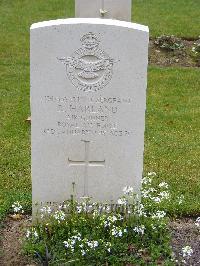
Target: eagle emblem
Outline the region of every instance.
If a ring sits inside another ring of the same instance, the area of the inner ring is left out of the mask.
[[[107,85],[110,81],[112,77],[114,60],[107,55],[103,50],[99,48],[100,40],[94,33],[90,32],[81,38],[82,47],[75,51],[70,57],[64,58],[59,58],[57,59],[66,65],[66,72],[68,78],[75,87],[79,90],[86,92],[95,92],[101,89]]]

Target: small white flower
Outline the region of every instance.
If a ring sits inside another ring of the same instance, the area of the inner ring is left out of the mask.
[[[117,227],[113,227],[111,231],[112,236],[118,237],[122,237],[123,233],[121,229],[122,228]]]
[[[38,238],[38,234],[36,230],[33,231],[33,236],[36,238]]]
[[[116,216],[114,215],[113,216],[109,216],[108,219],[107,217],[108,221],[114,222],[113,223],[118,220]]]
[[[150,176],[155,176],[158,175],[154,172],[148,172],[147,175]]]
[[[144,210],[144,205],[140,203],[139,202],[138,206],[135,207],[135,212],[140,218],[141,216],[146,217],[147,216],[145,211]]]
[[[156,213],[152,215],[152,218],[155,219],[160,219],[165,217],[166,216],[166,212],[162,211],[157,211]]]
[[[123,234],[121,230],[118,232],[118,236],[121,237],[122,237]]]
[[[27,230],[26,235],[27,238],[29,238],[31,234],[31,231],[29,230]]]
[[[161,182],[159,185],[160,188],[163,188],[168,189],[169,186],[168,185],[166,182]]]
[[[152,223],[151,225],[152,229],[155,230],[156,230],[156,228]]]
[[[78,213],[81,213],[83,209],[82,206],[77,206],[76,209]]]
[[[65,220],[65,213],[61,210],[58,211],[57,210],[53,216],[58,222],[59,224],[60,222]]]
[[[143,177],[142,182],[141,180],[142,184],[147,185],[151,184],[152,180],[152,177],[151,179],[148,175],[147,177]]]
[[[69,247],[69,243],[66,241],[63,242],[65,247],[68,248]]]
[[[196,48],[194,47],[192,47],[192,52],[196,52]]]
[[[182,248],[182,255],[185,259],[185,257],[190,257],[193,253],[193,249],[189,246],[186,246]]]
[[[87,253],[83,250],[81,250],[82,257],[83,256]]]
[[[98,245],[98,241],[93,241],[93,246],[95,247],[93,248],[98,247],[99,243]]]
[[[110,227],[111,226],[111,222],[107,221],[104,221],[104,227],[107,228],[105,227]]]
[[[74,241],[75,240],[76,242],[76,240],[80,241],[81,239],[81,234],[79,232],[78,234],[71,237],[71,240]]]
[[[111,210],[111,207],[110,206],[106,206],[105,212],[106,211],[108,214]]]
[[[145,189],[141,191],[142,197],[145,198],[149,198],[150,194],[149,196],[149,190],[145,190]]]
[[[67,205],[65,204],[60,204],[58,208],[60,209],[58,210],[67,209]]]
[[[88,247],[92,248],[90,249],[96,249],[94,248],[98,247],[99,244],[98,241],[88,241],[87,243]]]
[[[178,197],[178,204],[181,205],[183,203],[184,197],[183,195],[182,195]]]
[[[161,198],[157,197],[152,197],[152,200],[157,203],[160,203],[161,202]]]
[[[23,214],[24,212],[22,205],[19,205],[21,204],[17,201],[12,204],[13,212],[17,214],[18,213],[19,213]]]
[[[151,196],[152,198],[151,193],[153,193],[157,191],[153,188],[148,188],[150,189],[144,189],[141,191],[143,199],[144,198],[151,198]]]
[[[139,234],[143,234],[142,235],[144,234],[145,226],[143,225],[139,226],[137,226],[132,230],[135,232]]]
[[[72,239],[71,238],[70,243],[72,247],[75,245],[76,241],[76,239]]]
[[[200,227],[200,218],[199,216],[196,220],[195,225],[198,227]]]
[[[41,214],[41,218],[44,218],[45,215],[47,215],[51,214],[52,210],[50,206],[45,206],[40,209]]]
[[[169,199],[170,197],[170,193],[166,191],[163,191],[159,193],[159,196],[163,199]]]
[[[129,186],[125,186],[123,189],[124,194],[127,195],[128,195],[132,194],[134,190],[133,191],[133,187]]]
[[[51,214],[52,210],[50,206],[48,206],[47,209],[47,213],[50,214]]]
[[[94,210],[92,215],[93,217],[94,218],[99,215],[99,211],[98,210]]]
[[[122,198],[118,199],[117,203],[120,205],[126,205],[127,204],[127,200],[125,198]]]
[[[108,252],[110,253],[111,249],[111,244],[112,243],[108,242],[106,244],[105,242],[105,247],[106,247]]]

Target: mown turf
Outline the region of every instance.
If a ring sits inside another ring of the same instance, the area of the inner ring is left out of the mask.
[[[200,0],[177,0],[173,1],[161,0],[133,0],[132,21],[143,24],[149,26],[151,36],[159,36],[163,34],[168,35],[175,35],[179,37],[196,38],[200,35],[199,25],[200,25]]]
[[[8,211],[13,200],[21,200],[30,211],[31,203],[30,156],[30,127],[25,121],[29,114],[29,27],[33,22],[74,16],[74,2],[70,0],[37,0],[32,1],[26,0],[0,0],[0,34],[1,38],[0,47],[0,171],[0,215]],[[182,192],[187,200],[183,208],[180,207],[179,212],[188,213],[196,213],[200,210],[198,193],[200,189],[198,176],[199,170],[198,160],[199,156],[199,106],[199,88],[200,77],[198,69],[167,69],[151,68],[149,72],[149,81],[148,98],[145,162],[145,168],[148,172],[153,170],[159,173],[161,179],[166,179],[172,184],[173,190]],[[175,34],[184,36],[185,32],[190,36],[196,36],[196,14],[199,1],[176,0],[173,4],[169,1],[144,1],[134,0],[133,10],[136,21],[151,25],[151,33],[156,34],[162,29],[163,33],[173,32]],[[172,21],[175,15],[181,18],[171,24],[165,21]],[[169,9],[173,6],[174,14],[167,12],[166,5]],[[185,23],[184,17],[190,16],[190,22]],[[165,5],[165,12],[161,12]],[[190,9],[186,10],[189,4]]]
[[[150,68],[148,79],[148,95],[147,99],[145,153],[145,167],[146,171],[156,171],[159,175],[159,181],[164,180],[170,183],[173,192],[178,195],[183,194],[185,197],[185,203],[175,211],[171,205],[168,210],[186,214],[195,214],[200,213],[200,166],[199,162],[200,154],[200,108],[199,104],[200,100],[200,92],[199,88],[200,80],[200,73],[199,69]]]

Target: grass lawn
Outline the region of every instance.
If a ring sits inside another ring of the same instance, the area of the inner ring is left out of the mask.
[[[29,115],[29,26],[34,22],[45,20],[74,16],[74,2],[70,0],[37,0],[32,1],[24,0],[1,0],[0,5],[0,33],[1,37],[0,50],[0,156],[0,216],[8,211],[13,201],[20,199],[29,211],[31,207],[30,155],[30,126],[24,121]],[[199,169],[198,161],[200,150],[198,146],[199,140],[199,89],[200,77],[198,69],[171,69],[149,68],[149,80],[146,137],[145,146],[145,171],[157,171],[162,180],[169,181],[175,192],[179,191],[185,195],[186,203],[177,212],[185,214],[194,214],[200,211],[200,200],[199,196],[200,182],[198,177]],[[198,36],[197,25],[198,0],[177,0],[173,5],[168,1],[144,1],[134,0],[134,7],[135,21],[150,25],[152,35],[158,35],[162,33],[168,33],[183,36]],[[169,211],[174,212],[173,206],[169,207]]]
[[[200,154],[200,122],[199,124],[200,110],[199,106],[200,98],[200,92],[199,88],[200,80],[200,72],[198,69],[150,68],[148,79],[148,95],[147,99],[145,153],[145,167],[146,171],[154,171],[160,174],[159,180],[165,180],[171,185],[173,193],[182,194],[185,196],[185,204],[178,210],[174,210],[173,206],[169,206],[169,212],[174,211],[181,214],[195,214],[200,213],[200,166],[199,162]]]
[[[200,22],[200,0],[177,0],[173,1],[161,0],[133,0],[132,21],[146,25],[148,25],[150,29],[150,36],[159,36],[163,34],[170,35],[175,35],[179,37],[185,37],[189,38],[194,37],[198,38],[200,34],[199,28]]]

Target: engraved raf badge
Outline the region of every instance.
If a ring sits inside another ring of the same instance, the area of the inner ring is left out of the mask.
[[[68,78],[75,87],[79,90],[86,92],[94,92],[99,90],[106,86],[110,81],[112,77],[114,60],[109,57],[104,51],[99,48],[100,40],[94,33],[90,32],[84,35],[81,39],[82,47],[77,50],[73,53],[71,57],[63,58],[58,59],[66,65],[66,72]]]

